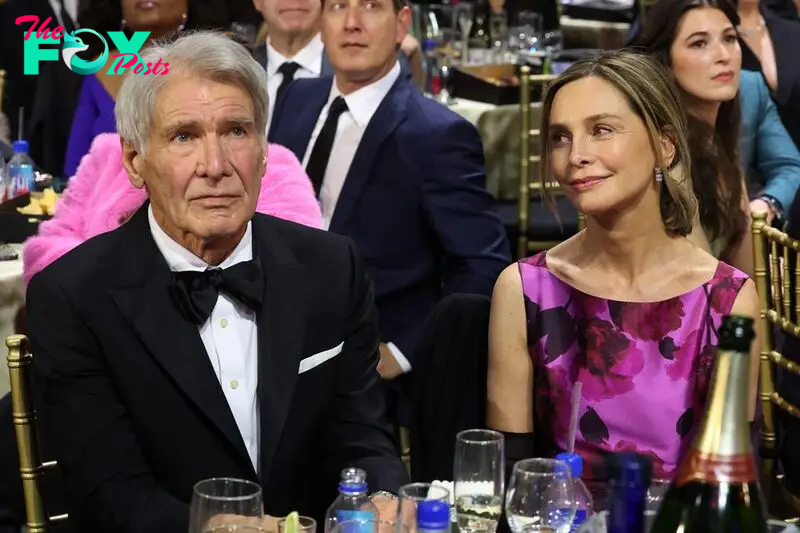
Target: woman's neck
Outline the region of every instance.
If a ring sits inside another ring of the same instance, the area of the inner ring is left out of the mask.
[[[600,220],[587,216],[586,230],[583,236],[583,254],[587,263],[592,263],[601,269],[616,272],[631,283],[640,278],[642,273],[649,271],[656,266],[663,266],[665,256],[675,243],[675,239],[666,232],[659,207],[640,204],[636,210],[616,216],[611,220]]]
[[[694,98],[686,98],[685,101],[687,111],[696,118],[714,128],[716,127],[716,123],[718,116],[721,103],[717,101],[702,100]]]

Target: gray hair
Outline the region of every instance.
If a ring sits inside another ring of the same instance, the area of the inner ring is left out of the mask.
[[[156,64],[160,58],[163,64],[169,63],[170,71],[164,75],[128,75],[119,90],[115,105],[116,127],[121,139],[130,143],[140,153],[144,152],[150,129],[153,125],[155,104],[159,93],[176,74],[190,74],[237,86],[250,96],[254,110],[256,130],[266,146],[266,127],[268,116],[268,101],[266,72],[246,48],[218,32],[210,31],[198,31],[184,34],[171,42],[159,41],[149,46],[140,53],[141,62]]]

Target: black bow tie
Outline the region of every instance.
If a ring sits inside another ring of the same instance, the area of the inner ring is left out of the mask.
[[[193,271],[173,272],[173,280],[171,288],[173,302],[186,319],[197,325],[203,324],[209,317],[216,303],[220,291],[232,297],[252,310],[257,311],[263,302],[264,281],[260,263],[251,260],[246,262],[239,263],[229,268],[223,269],[211,269],[204,271]]]

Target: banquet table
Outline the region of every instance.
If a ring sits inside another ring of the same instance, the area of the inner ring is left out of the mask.
[[[5,361],[7,350],[5,346],[5,338],[14,333],[14,320],[17,312],[24,302],[24,289],[22,277],[23,269],[21,244],[13,244],[9,245],[18,251],[19,256],[16,260],[0,261],[0,340],[2,340],[2,361],[0,361],[0,396],[5,395],[9,390],[8,370]]]

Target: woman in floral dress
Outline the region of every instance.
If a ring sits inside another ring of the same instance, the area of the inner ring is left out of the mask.
[[[669,478],[691,441],[705,403],[721,318],[731,313],[757,317],[758,301],[753,282],[744,274],[687,241],[697,209],[692,190],[673,176],[690,176],[685,120],[677,95],[661,68],[644,56],[615,51],[575,64],[554,83],[545,98],[542,116],[542,181],[556,179],[571,202],[587,217],[586,230],[545,252],[522,260],[506,269],[499,278],[492,298],[487,418],[489,426],[506,433],[508,461],[534,456],[552,456],[568,448],[571,397],[577,382],[581,384],[575,450],[585,458],[584,479],[591,488],[602,486],[606,454],[634,450],[652,458],[654,477]],[[753,407],[758,360],[756,348],[753,357]]]

